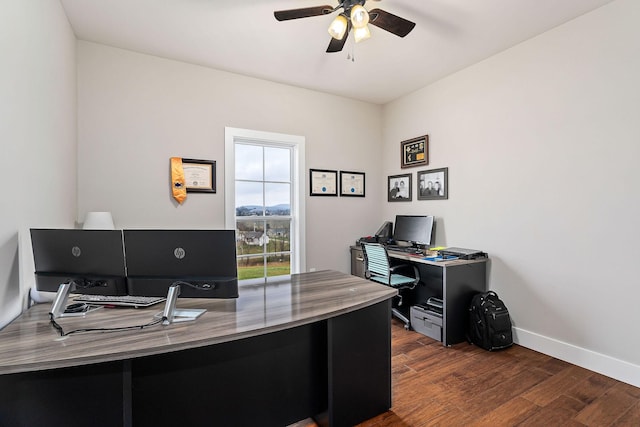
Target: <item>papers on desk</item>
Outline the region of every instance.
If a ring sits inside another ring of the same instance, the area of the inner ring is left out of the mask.
[[[452,256],[444,256],[441,255],[437,256],[432,256],[424,257],[423,259],[425,260],[438,262],[445,261],[449,261],[458,259],[458,257]]]

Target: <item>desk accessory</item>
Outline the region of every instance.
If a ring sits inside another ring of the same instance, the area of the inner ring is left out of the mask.
[[[83,230],[114,230],[115,228],[111,212],[88,212],[85,217],[85,220],[83,224]]]
[[[448,247],[440,251],[440,255],[445,256],[454,256],[463,259],[467,260],[481,258],[486,258],[487,254],[479,250],[462,248],[456,247]]]

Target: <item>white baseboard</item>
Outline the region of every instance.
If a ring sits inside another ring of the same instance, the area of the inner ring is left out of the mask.
[[[601,374],[640,388],[640,366],[627,362],[596,352],[518,328],[513,328],[513,335],[514,343],[584,368]]]

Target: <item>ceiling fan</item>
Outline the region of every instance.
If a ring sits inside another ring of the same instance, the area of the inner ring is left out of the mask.
[[[338,52],[342,50],[346,42],[349,32],[353,29],[355,41],[359,42],[370,37],[368,23],[401,37],[405,37],[415,27],[415,23],[378,8],[368,11],[363,7],[367,0],[341,0],[338,6],[334,7],[328,5],[277,11],[273,12],[275,17],[278,21],[283,21],[330,14],[339,10],[344,10],[333,20],[327,32],[332,36],[326,52]]]

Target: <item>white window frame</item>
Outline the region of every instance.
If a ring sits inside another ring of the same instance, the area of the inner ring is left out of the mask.
[[[235,142],[245,143],[264,144],[287,147],[293,150],[291,217],[292,232],[290,245],[291,259],[291,274],[300,273],[306,271],[305,229],[305,190],[306,186],[305,161],[305,137],[301,136],[276,133],[229,127],[225,127],[225,227],[232,230],[236,230],[235,183]]]

